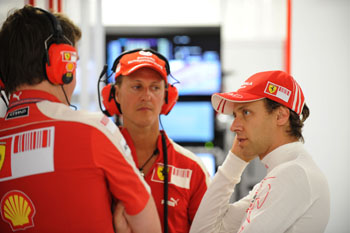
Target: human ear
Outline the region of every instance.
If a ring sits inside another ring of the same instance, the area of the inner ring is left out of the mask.
[[[120,86],[118,85],[114,85],[115,89],[115,99],[118,104],[120,104]]]
[[[284,125],[288,123],[289,121],[290,111],[287,107],[281,106],[277,109],[277,124],[280,125]]]

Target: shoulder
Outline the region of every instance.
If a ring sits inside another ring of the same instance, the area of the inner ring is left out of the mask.
[[[192,167],[196,167],[197,169],[202,171],[205,176],[208,176],[208,172],[204,164],[200,158],[192,152],[189,150],[169,139],[170,144],[173,146],[174,151],[176,154],[176,155],[178,159],[180,155],[185,162],[185,163]]]
[[[189,150],[169,139],[170,144],[173,146],[174,150],[177,154],[179,154],[190,161],[193,161],[191,162],[201,165],[199,164],[203,164],[202,163],[199,157]]]
[[[37,104],[38,107],[41,112],[52,119],[69,122],[74,122],[78,123],[95,128],[100,131],[104,132],[109,131],[113,133],[118,130],[115,124],[106,116],[99,112],[90,112],[82,110],[74,110],[60,103],[55,103],[44,101]]]
[[[305,194],[313,196],[321,192],[327,191],[328,184],[326,179],[324,175],[314,162],[310,156],[306,153],[302,153],[294,160],[287,162],[276,167],[269,175],[277,177],[276,182],[282,183],[286,190],[289,188],[299,190],[298,192],[305,192]]]
[[[297,178],[304,179],[312,180],[316,177],[323,177],[323,173],[322,172],[314,161],[310,155],[304,148],[301,147],[297,149],[299,150],[295,150],[295,158],[291,159],[291,160],[281,164],[276,167],[274,172],[278,172],[281,176],[283,172],[284,174],[285,172],[285,176],[289,176]]]
[[[120,149],[124,149],[126,143],[120,132],[118,128],[113,121],[103,114],[99,112],[90,112],[82,110],[73,110],[65,105],[59,103],[55,103],[44,101],[37,104],[40,111],[47,116],[54,120],[61,121],[66,121],[68,125],[70,123],[75,123],[80,124],[82,128],[86,127],[94,132],[98,135],[105,137]]]

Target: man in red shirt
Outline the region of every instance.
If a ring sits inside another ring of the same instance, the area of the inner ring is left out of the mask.
[[[26,232],[114,232],[112,218],[112,203],[117,202],[125,205],[125,217],[129,223],[133,232],[160,232],[160,224],[150,189],[139,174],[126,143],[119,130],[106,116],[73,110],[69,107],[71,98],[76,82],[75,74],[77,55],[75,44],[81,37],[81,32],[69,19],[61,15],[55,16],[41,9],[26,6],[12,13],[3,24],[0,33],[0,70],[1,86],[9,96],[9,103],[6,115],[0,121],[0,208],[1,212],[0,232],[11,232],[20,230]]]
[[[126,51],[117,58],[112,69],[115,71],[115,85],[110,84],[102,90],[105,105],[110,115],[121,115],[123,123],[121,131],[131,149],[133,158],[139,170],[151,188],[153,197],[155,201],[164,232],[189,232],[192,221],[202,198],[208,186],[209,180],[209,175],[199,157],[171,140],[164,131],[159,129],[159,115],[168,113],[177,101],[177,89],[169,84],[167,78],[170,73],[170,69],[167,59],[155,51],[148,49],[135,49],[137,50]],[[109,90],[106,95],[105,90]],[[106,96],[115,96],[111,98]]]

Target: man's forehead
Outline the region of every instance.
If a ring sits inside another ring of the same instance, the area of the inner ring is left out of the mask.
[[[147,74],[153,76],[157,76],[158,78],[158,76],[163,79],[160,73],[156,70],[150,67],[144,66],[146,67],[142,67],[135,70],[128,75],[132,75],[135,74],[133,75]]]
[[[150,82],[148,81],[155,82],[160,82],[164,81],[162,77],[160,76],[158,72],[154,71],[151,69],[149,69],[153,71],[149,72],[145,71],[146,72],[141,71],[141,72],[136,71],[130,74],[125,76],[126,77],[131,81],[146,82]]]
[[[232,104],[233,111],[235,111],[239,110],[243,108],[249,107],[256,106],[263,104],[264,99],[259,99],[261,100],[256,100],[248,102],[234,102],[230,103]]]

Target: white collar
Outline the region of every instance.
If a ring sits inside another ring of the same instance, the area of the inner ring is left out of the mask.
[[[294,159],[299,155],[298,151],[304,150],[303,147],[303,143],[298,141],[299,142],[294,142],[282,145],[278,147],[274,150],[267,154],[261,161],[265,166],[267,168],[267,172],[271,171],[273,168],[283,163],[290,161]]]

